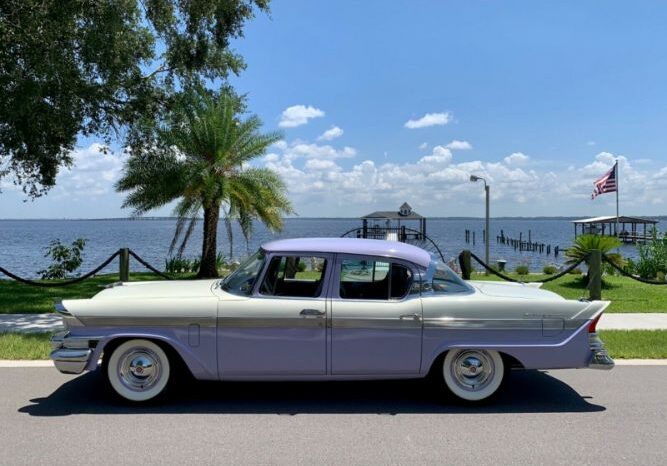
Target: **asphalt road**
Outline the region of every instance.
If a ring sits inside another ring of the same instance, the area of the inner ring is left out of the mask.
[[[440,397],[423,381],[332,383],[187,383],[158,406],[131,407],[108,396],[99,373],[65,377],[52,368],[0,368],[0,464],[239,464],[252,463],[309,464],[584,464],[667,464],[667,366],[625,366],[606,372],[587,370],[512,373],[503,393],[490,405],[468,407]]]

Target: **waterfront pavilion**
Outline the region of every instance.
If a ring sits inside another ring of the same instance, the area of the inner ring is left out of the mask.
[[[400,207],[398,211],[376,211],[361,217],[362,221],[361,237],[375,239],[392,239],[402,241],[412,238],[412,239],[423,240],[426,235],[426,218],[414,211],[408,203],[404,202]]]
[[[590,234],[608,236],[617,236],[622,242],[631,243],[644,242],[652,237],[652,231],[655,227],[658,221],[645,218],[625,216],[618,216],[618,223],[616,216],[604,216],[577,220],[573,220],[575,235],[575,239],[578,234]],[[618,225],[619,231],[616,230]]]

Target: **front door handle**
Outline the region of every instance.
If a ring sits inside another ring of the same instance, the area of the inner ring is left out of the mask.
[[[325,311],[321,311],[316,309],[310,309],[306,308],[308,309],[303,309],[300,313],[301,316],[315,316],[315,317],[319,316],[323,316],[325,315]]]
[[[399,318],[401,320],[411,319],[414,320],[420,320],[421,318],[421,316],[417,313],[410,313],[412,314],[408,314],[400,315]]]

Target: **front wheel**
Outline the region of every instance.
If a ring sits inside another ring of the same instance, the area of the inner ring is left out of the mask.
[[[154,342],[143,339],[132,339],[124,342],[114,349],[110,356],[107,366],[107,376],[109,383],[116,393],[127,400],[137,402],[143,402],[154,398],[161,394],[167,386],[170,375],[170,365],[168,357],[164,350]]]
[[[502,358],[498,352],[493,350],[467,349],[455,349],[448,352],[444,358],[442,370],[445,383],[447,387],[454,395],[463,400],[473,402],[487,399],[497,391],[503,381],[504,371],[504,366]]]

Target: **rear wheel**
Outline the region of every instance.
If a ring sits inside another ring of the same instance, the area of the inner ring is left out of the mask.
[[[106,366],[106,373],[109,383],[116,393],[126,400],[137,402],[148,401],[163,393],[169,381],[170,373],[170,361],[164,350],[154,342],[143,339],[134,339],[123,342],[113,350]]]
[[[504,377],[504,365],[502,357],[497,351],[491,350],[469,349],[456,349],[448,352],[443,361],[442,371],[444,380],[447,387],[454,395],[463,400],[472,402],[484,400],[492,396],[500,387]]]

